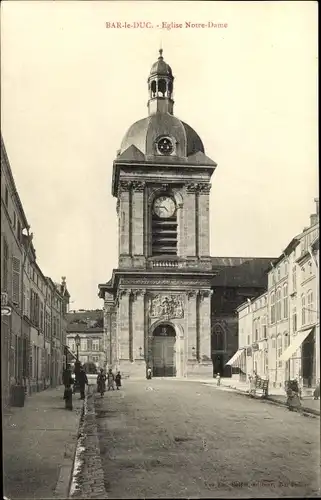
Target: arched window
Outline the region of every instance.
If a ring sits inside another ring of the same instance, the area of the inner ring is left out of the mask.
[[[286,319],[288,318],[288,286],[286,282],[283,287],[283,318]]]
[[[214,325],[213,332],[213,349],[216,350],[221,350],[223,351],[225,347],[225,341],[224,336],[225,338],[223,327],[222,329],[221,325]]]
[[[302,325],[305,325],[306,321],[306,314],[305,301],[305,297],[303,293],[301,296],[301,321]]]

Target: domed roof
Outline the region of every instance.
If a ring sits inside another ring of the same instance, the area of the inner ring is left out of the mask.
[[[155,145],[158,138],[162,136],[171,137],[176,147],[173,156],[178,157],[186,157],[199,152],[205,153],[203,144],[198,134],[190,126],[169,113],[162,113],[158,112],[136,122],[129,128],[122,141],[119,154],[121,154],[133,145],[145,155],[150,156],[157,154]]]
[[[162,54],[163,50],[161,48],[159,51],[160,55],[157,61],[153,64],[150,72],[150,76],[156,75],[163,76],[168,76],[173,77],[171,68],[164,60]]]

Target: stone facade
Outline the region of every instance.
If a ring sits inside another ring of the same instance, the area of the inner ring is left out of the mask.
[[[153,65],[148,82],[149,99],[148,104],[149,116],[133,124],[125,135],[113,165],[112,194],[117,200],[117,211],[119,231],[119,249],[118,268],[114,270],[110,282],[99,285],[99,295],[104,301],[104,318],[108,345],[107,354],[109,366],[131,376],[146,377],[146,368],[150,365],[155,376],[198,377],[213,377],[213,363],[221,372],[228,357],[237,347],[237,319],[231,305],[238,306],[248,294],[254,294],[262,290],[262,280],[252,280],[246,271],[239,285],[234,279],[235,263],[242,264],[250,259],[217,258],[214,263],[209,250],[210,213],[209,209],[211,180],[217,164],[207,157],[201,139],[191,127],[174,116],[172,99],[173,81],[172,71],[160,55],[158,62]],[[229,265],[233,273],[227,279],[235,299],[228,298],[229,307],[221,307],[227,292],[227,281],[218,282],[216,278]],[[225,338],[223,346],[213,346],[213,326],[217,329],[219,324]],[[261,269],[254,271],[256,278],[261,275]]]

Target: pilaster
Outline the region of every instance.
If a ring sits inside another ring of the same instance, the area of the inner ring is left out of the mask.
[[[119,220],[119,267],[129,267],[130,261],[130,256],[131,250],[130,246],[131,235],[130,228],[131,224],[130,217],[130,196],[131,182],[122,180],[119,184],[119,199],[117,205],[118,214]]]
[[[198,206],[198,225],[199,257],[209,257],[209,195],[211,187],[210,183],[199,183]]]
[[[197,351],[197,291],[192,291],[188,292],[188,333],[187,350],[188,348],[187,357],[188,361],[196,361]]]
[[[118,355],[118,360],[130,360],[131,341],[130,334],[130,320],[129,316],[130,306],[130,290],[119,290],[118,297],[118,329],[117,333]]]
[[[204,363],[210,362],[212,366],[211,355],[211,298],[212,290],[200,290],[199,297],[199,328],[200,332],[199,341],[199,347],[200,361]]]
[[[145,309],[144,305],[145,297],[145,290],[140,289],[138,290],[132,290],[132,314],[133,328],[132,326],[133,334],[133,359],[136,361],[144,361],[145,357],[145,336],[144,332],[145,328]]]
[[[185,257],[196,257],[196,200],[198,185],[194,183],[186,185],[186,192],[184,205],[185,235],[184,233],[185,247]]]
[[[139,266],[139,267],[144,266],[145,261],[144,257],[144,196],[145,182],[137,181],[132,181],[132,198],[131,196],[132,207],[131,214],[132,212],[132,239],[132,254],[134,259],[133,263],[134,267]]]

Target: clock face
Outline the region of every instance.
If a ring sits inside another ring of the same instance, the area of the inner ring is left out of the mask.
[[[153,206],[154,212],[158,217],[163,218],[168,218],[173,216],[175,212],[176,206],[174,201],[171,197],[165,196],[161,196],[154,201],[154,205]]]
[[[157,144],[158,151],[162,154],[166,155],[170,155],[173,151],[173,144],[170,138],[166,137],[160,138]]]

